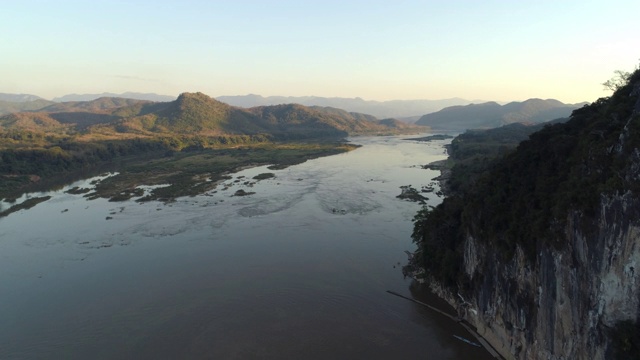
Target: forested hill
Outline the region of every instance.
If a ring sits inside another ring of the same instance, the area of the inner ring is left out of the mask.
[[[414,239],[418,246],[414,264],[426,270],[426,275],[443,296],[465,313],[465,319],[477,327],[508,358],[535,358],[543,354],[548,358],[625,358],[640,351],[640,278],[633,274],[640,251],[638,245],[640,229],[640,70],[628,76],[611,97],[601,99],[574,111],[567,122],[548,125],[518,145],[515,151],[506,153],[500,161],[486,163],[484,169],[471,176],[460,176],[455,167],[451,176],[461,181],[457,191],[432,210],[424,209],[415,218]]]
[[[551,99],[530,99],[523,102],[513,102],[503,105],[493,102],[448,107],[436,112],[422,116],[415,124],[427,126],[435,130],[452,131],[463,131],[467,129],[484,129],[493,128],[512,123],[520,123],[531,124],[540,123],[558,118],[568,117],[574,109],[578,108],[584,104],[570,105]]]
[[[420,127],[399,124],[392,121],[380,122],[375,117],[331,108],[309,107],[291,104],[243,109],[220,102],[202,93],[183,93],[175,101],[162,102],[106,97],[90,101],[77,101],[52,104],[34,112],[19,112],[0,117],[0,129],[9,130],[44,131],[62,134],[76,134],[81,133],[86,137],[97,135],[115,138],[125,136],[140,136],[144,137],[175,134],[212,136],[231,135],[271,135],[281,137],[303,137],[344,136],[351,134],[386,134],[401,131],[422,131]]]

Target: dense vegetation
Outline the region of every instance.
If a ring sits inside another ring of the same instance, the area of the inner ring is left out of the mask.
[[[516,123],[489,130],[470,130],[454,138],[448,148],[449,152],[449,158],[445,164],[451,169],[446,188],[451,191],[461,194],[467,192],[479,177],[491,169],[496,159],[500,159],[510,153],[523,141],[528,139],[529,135],[543,128],[544,125],[566,121],[568,119],[558,119],[545,124],[527,125]]]
[[[466,281],[460,268],[462,262],[461,245],[465,235],[470,233],[499,251],[505,259],[511,257],[518,245],[531,260],[541,246],[561,247],[566,241],[562,230],[569,211],[581,211],[586,226],[600,195],[629,191],[638,192],[637,170],[630,160],[638,157],[640,142],[640,123],[638,115],[638,85],[640,81],[640,72],[636,71],[611,97],[601,99],[574,111],[569,121],[547,125],[518,145],[515,151],[508,151],[522,134],[516,131],[504,145],[492,138],[498,132],[468,133],[455,140],[451,147],[451,159],[454,163],[450,181],[453,192],[436,208],[422,210],[415,218],[414,240],[418,245],[418,261],[435,279],[454,288],[464,286]],[[481,136],[485,140],[470,141],[476,136]],[[518,129],[505,127],[501,131]]]
[[[472,191],[477,181],[487,175],[503,157],[514,151],[518,144],[534,132],[541,129],[544,125],[535,125],[511,124],[499,128],[487,130],[471,130],[457,136],[448,147],[449,157],[445,163],[443,172],[448,174],[443,180],[447,184],[442,184],[447,196],[443,203],[434,208],[422,208],[414,218],[414,229],[412,237],[419,246],[416,259],[421,267],[425,268],[429,273],[447,285],[456,286],[458,279],[458,268],[461,260],[457,247],[463,240],[462,223],[462,214],[465,196]]]

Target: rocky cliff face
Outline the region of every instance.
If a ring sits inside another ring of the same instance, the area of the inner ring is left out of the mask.
[[[463,200],[459,211],[437,209],[439,224],[449,222],[442,216],[460,213],[460,228],[451,239],[442,240],[443,225],[435,225],[427,219],[422,225],[417,259],[422,257],[432,289],[456,307],[463,318],[467,321],[507,359],[607,359],[615,357],[612,339],[616,326],[623,320],[638,324],[640,317],[640,175],[640,151],[638,147],[640,115],[640,73],[635,72],[628,85],[613,96],[574,116],[573,122],[553,133],[569,138],[571,129],[575,129],[575,138],[567,152],[567,166],[574,167],[556,178],[574,186],[584,184],[585,188],[568,190],[568,186],[551,186],[541,180],[534,181],[530,199],[523,200],[523,193],[514,190],[490,201],[517,205],[521,200],[533,205],[571,199],[560,213],[556,208],[551,216],[530,215],[545,224],[537,226],[534,244],[509,237],[523,232],[508,226],[497,226],[478,213],[492,211],[491,216],[515,220],[499,212],[511,208],[515,214],[521,210],[516,206],[468,205],[481,197],[477,194],[458,194]],[[458,264],[454,271],[447,267],[444,272],[425,254],[434,253],[440,246],[456,250]],[[554,194],[537,194],[535,188],[541,184],[556,190]],[[477,185],[475,189],[491,196],[491,187]],[[549,132],[541,137],[556,141]],[[504,167],[514,171],[519,168],[512,164]],[[586,199],[580,198],[580,191],[588,192]],[[511,173],[507,178],[518,178],[517,174]],[[509,188],[509,183],[501,183],[502,187]]]
[[[484,337],[507,358],[522,359],[605,359],[609,348],[608,333],[620,320],[636,320],[640,312],[640,242],[640,199],[630,193],[612,196],[602,196],[596,221],[585,230],[581,224],[581,214],[577,212],[570,214],[565,230],[569,245],[560,250],[551,247],[543,249],[538,253],[535,264],[531,264],[520,248],[509,262],[504,262],[492,249],[485,246],[473,235],[469,233],[464,242],[464,271],[474,284],[474,289],[463,300],[441,287],[439,292],[458,307],[467,321],[476,326],[478,333]]]

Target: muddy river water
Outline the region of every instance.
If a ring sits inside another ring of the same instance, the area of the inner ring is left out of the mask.
[[[400,267],[408,258],[403,250],[413,250],[411,220],[421,205],[396,198],[404,184],[420,189],[440,173],[419,166],[446,157],[442,141],[424,142],[406,141],[401,137],[360,137],[350,139],[363,147],[348,153],[311,160],[282,170],[268,170],[264,167],[240,171],[213,192],[168,203],[109,202],[102,199],[93,200],[63,192],[74,186],[89,186],[90,179],[72,184],[58,191],[27,196],[52,195],[51,199],[28,210],[19,211],[0,219],[0,359],[431,359],[490,359],[483,350],[460,341],[452,335],[472,338],[458,325],[430,309],[389,294],[386,289],[409,296],[411,280],[403,278]],[[254,175],[273,171],[275,177],[259,181],[251,187],[245,185]],[[442,201],[432,192],[428,204],[435,205]],[[256,194],[232,197],[240,189]]]

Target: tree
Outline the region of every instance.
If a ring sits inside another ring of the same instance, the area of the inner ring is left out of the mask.
[[[616,70],[613,77],[602,84],[605,88],[614,91],[614,92],[621,88],[627,84],[630,78],[632,73],[620,70]]]

